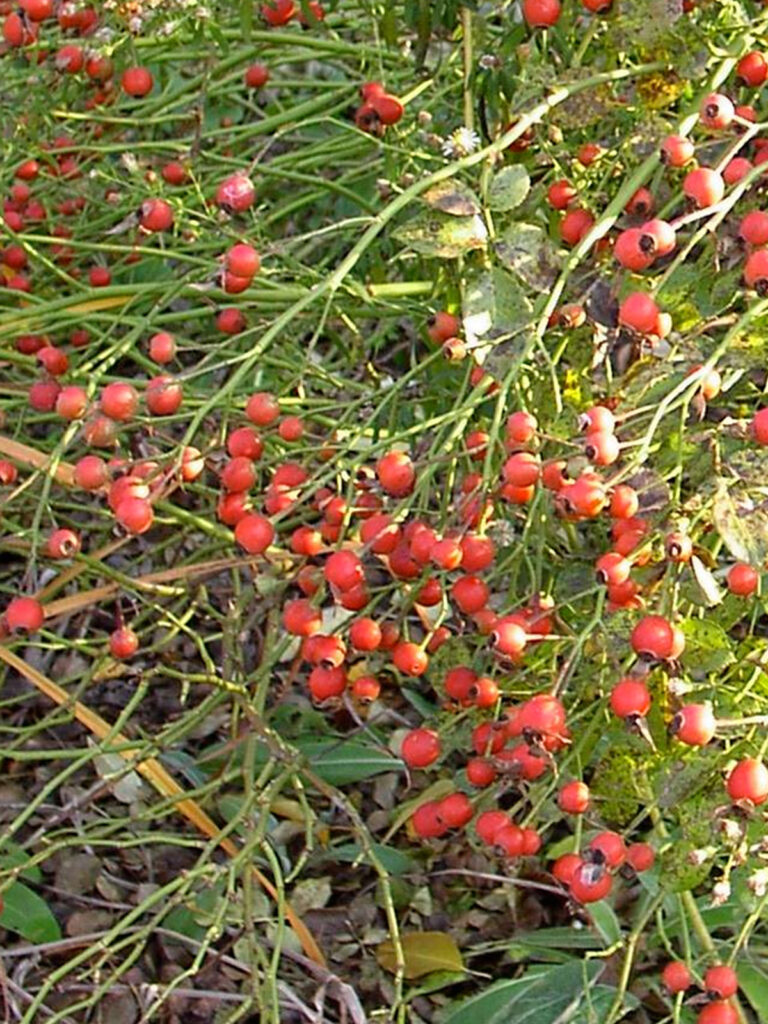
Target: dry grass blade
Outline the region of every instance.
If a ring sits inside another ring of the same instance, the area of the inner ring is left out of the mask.
[[[0,434],[0,453],[16,461],[46,472],[52,465],[53,459],[49,454],[41,452],[36,449]],[[74,486],[74,468],[67,462],[58,462],[52,469],[51,475],[59,482],[67,486]]]
[[[238,854],[237,845],[230,839],[221,835],[218,826],[194,800],[185,796],[182,788],[161,764],[154,758],[139,759],[140,753],[137,748],[135,763],[131,763],[131,748],[121,751],[121,756],[146,779],[158,793],[175,801],[178,811],[204,835],[213,840],[232,858]],[[0,659],[33,684],[36,688],[59,706],[71,706],[76,719],[98,739],[103,740],[112,733],[112,728],[103,718],[78,701],[72,701],[65,690],[4,646],[0,645]],[[317,964],[326,967],[325,958],[307,927],[287,902],[285,906],[286,917],[299,939],[306,955]],[[255,865],[252,869],[255,878],[274,900],[278,901],[278,894],[273,884]],[[130,739],[120,734],[115,734],[115,744],[130,744]]]

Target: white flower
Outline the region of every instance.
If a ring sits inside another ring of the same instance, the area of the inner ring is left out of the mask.
[[[473,152],[479,147],[480,141],[479,136],[472,130],[465,127],[461,127],[454,130],[448,138],[443,141],[442,148],[443,155],[449,158],[456,158],[466,156]]]

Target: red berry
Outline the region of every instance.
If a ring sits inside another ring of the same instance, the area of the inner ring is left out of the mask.
[[[728,999],[738,991],[739,985],[735,970],[726,965],[717,965],[707,969],[704,978],[704,989],[715,997],[722,1000]]]
[[[133,97],[138,98],[146,96],[152,90],[154,82],[151,72],[146,67],[134,67],[126,70],[122,75],[121,84],[124,92]]]
[[[380,458],[376,465],[376,474],[383,489],[390,495],[394,497],[403,497],[411,493],[415,480],[415,469],[411,460],[407,453],[400,451],[392,451]]]
[[[328,582],[342,591],[350,590],[365,581],[363,566],[359,558],[352,550],[341,550],[332,553],[328,558],[324,567],[324,575]]]
[[[593,838],[589,845],[590,850],[599,854],[607,866],[611,868],[619,867],[626,858],[626,847],[623,839],[618,833],[610,831],[604,831]]]
[[[631,716],[645,717],[650,709],[651,705],[651,697],[645,684],[637,679],[628,677],[619,681],[614,687],[611,694],[610,703],[612,711],[619,717],[625,719]]]
[[[560,225],[560,236],[564,243],[570,246],[575,246],[588,232],[594,224],[594,216],[588,211],[579,206],[568,211],[564,216]]]
[[[227,438],[227,451],[231,457],[245,457],[251,460],[256,460],[260,458],[263,452],[263,443],[257,433],[250,426],[243,426],[232,431]]]
[[[247,323],[245,318],[241,311],[233,307],[227,307],[219,312],[216,318],[216,323],[217,329],[223,333],[232,335],[239,333],[245,329]]]
[[[516,617],[509,616],[498,619],[490,636],[491,643],[495,650],[503,655],[514,656],[522,654],[528,641],[528,635],[526,630],[520,623]]]
[[[566,179],[559,179],[550,186],[547,193],[547,198],[550,205],[557,210],[563,210],[572,202],[577,198],[578,192],[571,183]]]
[[[590,792],[588,786],[584,783],[580,781],[573,781],[563,786],[558,793],[558,806],[565,812],[571,814],[581,814],[585,813],[589,806],[590,798]]]
[[[97,490],[105,486],[109,478],[109,471],[106,463],[99,456],[93,455],[81,457],[75,465],[74,476],[76,484],[86,490]]]
[[[166,375],[152,378],[148,383],[145,395],[145,402],[148,410],[152,415],[163,416],[176,414],[183,402],[183,388],[181,383],[172,377]]]
[[[612,876],[606,871],[592,864],[582,863],[575,871],[569,884],[569,890],[572,897],[579,902],[584,903],[596,902],[605,898],[610,894],[612,887]]]
[[[487,845],[494,845],[496,836],[501,830],[510,824],[509,816],[503,811],[485,811],[480,814],[475,821],[475,830],[479,838]]]
[[[715,130],[719,130],[728,126],[734,118],[734,104],[723,94],[711,93],[703,99],[700,108],[699,115],[701,123],[706,127]]]
[[[737,65],[736,72],[737,76],[749,87],[756,88],[763,84],[768,77],[768,62],[761,52],[757,51],[751,51],[741,58]]]
[[[611,497],[610,510],[611,516],[620,519],[627,519],[633,517],[639,509],[639,500],[637,494],[633,488],[628,485],[620,484],[615,488]]]
[[[693,979],[690,971],[686,964],[680,961],[671,961],[665,965],[661,975],[661,979],[663,984],[670,993],[674,994],[685,991],[692,985]]]
[[[239,277],[249,279],[258,273],[260,269],[260,257],[257,251],[250,245],[243,243],[238,243],[229,249],[225,257],[225,265],[228,271]]]
[[[381,686],[376,678],[372,676],[358,676],[351,685],[351,692],[354,699],[363,704],[369,704],[378,699],[381,690]]]
[[[567,853],[559,857],[554,863],[552,870],[553,876],[559,881],[565,885],[569,886],[576,872],[584,863],[581,857],[574,853]]]
[[[497,779],[497,771],[492,762],[485,758],[480,757],[470,758],[466,765],[466,776],[470,784],[479,788],[485,788],[491,785]]]
[[[411,822],[414,832],[421,838],[435,838],[444,834],[448,830],[440,814],[440,804],[436,801],[429,801],[416,808],[411,818]]]
[[[405,675],[420,676],[427,670],[429,660],[428,656],[420,646],[412,642],[399,642],[392,651],[392,660],[397,669]]]
[[[92,287],[106,287],[110,285],[111,281],[111,272],[106,266],[94,266],[89,271],[89,281]]]
[[[653,865],[655,861],[655,851],[649,844],[643,843],[634,843],[627,847],[626,856],[626,861],[636,872],[640,873],[650,869]]]
[[[746,800],[757,806],[763,803],[768,799],[768,769],[762,762],[752,758],[745,758],[738,762],[729,774],[726,785],[729,798],[735,802]]]
[[[115,518],[126,531],[132,534],[142,534],[150,528],[153,522],[154,515],[151,503],[145,498],[129,494],[122,498],[115,508]]]
[[[294,0],[268,0],[261,6],[261,14],[265,21],[272,27],[278,27],[286,24],[293,18],[296,13],[296,5]]]
[[[235,527],[235,538],[238,544],[250,554],[260,554],[267,550],[274,538],[275,532],[272,523],[265,517],[256,513],[248,513],[239,520]]]
[[[308,679],[308,685],[312,699],[319,703],[341,697],[345,692],[347,685],[346,673],[342,667],[327,668],[319,665],[312,670]]]
[[[437,733],[424,727],[413,730],[406,735],[401,746],[401,757],[410,768],[424,768],[432,764],[439,758],[441,751],[440,739]]]
[[[738,1024],[740,1018],[738,1013],[734,1006],[726,1001],[718,1001],[710,1003],[701,1010],[697,1017],[697,1024]]]
[[[244,75],[244,81],[247,87],[255,89],[263,87],[268,81],[270,76],[269,69],[263,64],[256,63],[248,67]]]
[[[320,632],[322,628],[322,617],[319,609],[304,597],[287,601],[283,609],[283,624],[287,632],[297,636],[309,637]]]
[[[671,623],[662,616],[650,615],[643,618],[634,628],[631,637],[631,643],[634,650],[637,654],[655,660],[667,660],[673,657],[675,639]]]
[[[619,324],[642,334],[653,334],[659,314],[659,309],[652,297],[646,293],[640,292],[633,292],[621,304],[619,310]]]
[[[9,630],[13,631],[18,630],[29,632],[35,632],[40,629],[44,621],[44,612],[42,604],[34,598],[22,596],[11,599],[4,612],[4,618]]]
[[[404,115],[404,107],[400,100],[389,94],[383,93],[373,97],[370,101],[370,103],[379,119],[380,123],[387,126],[396,124]]]
[[[139,639],[137,635],[131,628],[123,626],[113,631],[109,637],[109,644],[110,652],[113,658],[120,660],[126,659],[135,654],[139,647]]]
[[[672,726],[674,733],[680,741],[688,745],[697,746],[704,746],[711,741],[716,732],[716,722],[712,708],[709,704],[689,704],[682,707],[679,712],[675,715]]]
[[[532,27],[550,27],[558,22],[561,12],[560,0],[523,0],[522,8],[525,21]]]
[[[665,554],[668,559],[676,563],[685,563],[689,561],[693,552],[693,545],[691,539],[687,535],[677,532],[668,534],[665,540]]]
[[[101,408],[105,415],[114,420],[123,421],[131,419],[137,410],[139,399],[138,393],[132,385],[126,382],[115,382],[106,386],[102,391],[100,401]]]
[[[252,182],[248,176],[242,173],[235,173],[220,183],[215,194],[215,201],[217,205],[229,212],[243,212],[251,207],[255,200],[255,189]]]
[[[438,311],[431,317],[427,327],[427,332],[430,339],[436,343],[441,344],[445,342],[459,334],[461,327],[461,322],[456,316],[444,311]]]
[[[728,162],[723,171],[723,178],[725,183],[729,185],[736,184],[748,175],[754,166],[750,160],[744,157],[735,157]]]
[[[760,582],[760,575],[754,568],[749,565],[742,563],[737,563],[729,569],[727,576],[727,583],[729,591],[735,595],[744,597],[750,596],[756,592]]]
[[[465,794],[459,792],[448,795],[439,802],[439,815],[447,828],[462,828],[470,822],[473,816],[474,810],[469,799]]]
[[[509,822],[496,832],[494,838],[493,845],[500,855],[512,858],[522,856],[524,849],[524,839],[523,830],[516,823]]]
[[[616,462],[620,454],[620,447],[618,439],[611,433],[598,431],[588,434],[585,439],[584,448],[585,454],[590,461],[599,466],[608,466]]]
[[[762,445],[768,445],[768,407],[757,411],[753,417],[751,425],[751,432],[757,442]]]
[[[622,231],[616,240],[613,249],[613,254],[616,260],[623,266],[636,272],[648,268],[654,262],[654,252],[646,250],[643,246],[644,232],[639,226]]]
[[[258,426],[267,426],[273,423],[280,415],[279,403],[275,396],[267,392],[255,392],[249,399],[246,406],[245,414],[249,420]]]
[[[169,203],[162,199],[151,199],[142,203],[140,210],[140,221],[141,227],[150,232],[158,232],[165,231],[171,228],[174,222],[173,209]]]
[[[85,389],[75,385],[62,388],[57,397],[56,402],[56,411],[59,415],[68,420],[72,420],[80,418],[85,414],[88,404],[88,398]]]
[[[485,607],[490,595],[490,590],[487,584],[477,576],[466,575],[459,578],[451,585],[451,596],[461,612],[467,615],[473,614]]]
[[[71,558],[79,552],[80,548],[80,537],[75,531],[65,528],[60,528],[53,531],[48,538],[46,545],[46,551],[50,558],[61,559]]]
[[[176,344],[173,335],[166,332],[159,332],[152,336],[149,343],[149,355],[152,360],[160,364],[164,364],[172,361],[176,353]]]
[[[186,182],[188,175],[187,171],[183,164],[175,161],[170,161],[164,165],[161,170],[161,174],[164,180],[169,184],[175,186],[180,186]]]
[[[739,234],[742,239],[750,245],[761,246],[768,244],[768,212],[760,210],[753,210],[744,215],[740,223],[739,230]]]
[[[706,208],[719,202],[723,197],[725,189],[722,176],[715,170],[705,167],[700,167],[687,174],[683,182],[683,190],[685,194],[698,208]]]
[[[541,466],[539,457],[528,452],[519,452],[509,457],[504,464],[502,474],[505,482],[515,487],[523,488],[531,486],[538,482],[541,472]]]

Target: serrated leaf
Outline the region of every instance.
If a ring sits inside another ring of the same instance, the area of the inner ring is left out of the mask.
[[[516,208],[524,201],[530,189],[530,178],[525,166],[515,164],[504,168],[495,175],[491,181],[488,191],[488,205],[492,211],[505,212]]]
[[[683,621],[681,626],[686,638],[686,644],[681,660],[688,671],[706,674],[722,670],[726,666],[733,663],[735,659],[729,638],[724,629],[710,618],[706,619],[689,619]]]
[[[718,584],[710,570],[705,566],[701,559],[694,555],[689,559],[695,580],[704,597],[707,604],[714,606],[720,603],[723,599],[723,594]]]
[[[62,938],[59,924],[45,901],[36,893],[21,882],[13,882],[3,894],[4,905],[0,918],[0,926],[19,934],[28,941],[34,943],[43,943],[57,941]]]
[[[559,261],[557,252],[543,229],[537,225],[516,222],[501,237],[496,244],[495,251],[501,262],[531,288],[541,292],[549,290],[554,282],[559,269]]]
[[[452,971],[459,972],[464,970],[463,958],[454,939],[447,933],[436,931],[406,933],[400,937],[405,965],[403,974],[409,979],[417,978],[435,971]],[[381,967],[392,973],[396,973],[396,960],[394,947],[391,941],[386,941],[377,946],[376,957]]]
[[[518,329],[529,321],[533,307],[516,278],[501,268],[494,268],[489,271],[482,271],[467,280],[463,301],[463,324],[465,336],[469,344],[475,345],[482,340],[502,336]]]
[[[754,566],[761,566],[768,557],[768,501],[760,495],[752,496],[745,487],[736,485],[731,481],[723,479],[719,481],[713,507],[713,520],[722,539],[731,554],[738,560]]]
[[[438,183],[424,193],[422,198],[431,208],[452,216],[469,217],[481,214],[481,205],[475,193],[467,186],[458,180],[452,178]]]
[[[418,215],[394,232],[395,239],[422,255],[449,259],[458,257],[469,251],[486,248],[487,240],[487,230],[481,217],[477,216],[463,217],[444,214],[437,211],[427,211]]]

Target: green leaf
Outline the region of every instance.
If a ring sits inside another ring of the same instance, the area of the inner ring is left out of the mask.
[[[537,225],[522,223],[515,223],[504,233],[496,244],[496,253],[501,262],[518,276],[530,287],[541,292],[549,290],[554,282],[559,269],[559,261],[557,252],[543,229]]]
[[[449,258],[457,258],[467,252],[485,248],[487,241],[487,231],[483,220],[478,216],[453,216],[435,211],[427,211],[418,215],[393,233],[394,238],[420,254],[431,257]]]
[[[487,200],[491,211],[505,212],[516,208],[524,201],[530,189],[530,178],[524,166],[520,165],[511,165],[503,169],[492,178],[489,189]]]
[[[22,847],[11,841],[5,841],[0,852],[0,868],[5,872],[26,865],[31,858]],[[37,865],[22,868],[18,876],[30,882],[38,882],[42,880],[42,873]]]
[[[477,995],[451,1008],[440,1024],[553,1024],[561,1020],[571,1022],[581,1006],[585,1005],[587,987],[593,985],[605,966],[594,961],[574,962],[543,969],[533,968],[521,977],[492,984]]]
[[[28,941],[34,943],[41,943],[57,941],[62,937],[59,924],[45,901],[36,893],[21,882],[14,882],[3,894],[4,905],[0,918],[0,926],[19,934]]]
[[[472,190],[457,179],[453,178],[438,183],[424,193],[422,199],[433,209],[457,217],[472,217],[481,213],[481,206],[477,197]]]
[[[435,971],[464,971],[464,965],[461,953],[454,939],[447,933],[436,931],[406,933],[400,937],[405,965],[404,974],[407,979],[417,978]],[[386,941],[377,946],[376,957],[381,967],[393,974],[396,970],[396,958],[392,941]]]
[[[686,645],[681,659],[687,670],[705,674],[722,670],[726,666],[733,663],[735,659],[728,636],[721,625],[709,618],[707,619],[687,619],[682,622],[681,626],[686,638]]]
[[[603,939],[607,947],[620,941],[622,936],[621,926],[611,906],[604,900],[590,905],[590,916],[595,927]]]
[[[754,566],[762,565],[768,557],[768,501],[765,496],[757,491],[756,482],[742,478],[741,485],[735,485],[732,480],[720,479],[713,507],[713,519],[723,541],[735,559]]]
[[[600,949],[602,945],[598,936],[591,930],[584,928],[579,929],[562,926],[541,929],[530,933],[522,933],[515,935],[514,946],[522,945],[532,950],[553,948],[583,950]]]
[[[768,970],[764,967],[744,961],[739,961],[736,966],[739,985],[745,995],[758,1014],[765,1012],[768,1007]]]
[[[335,741],[300,740],[295,744],[308,760],[313,771],[327,782],[333,785],[339,786],[360,781],[384,772],[401,770],[404,766],[402,761],[379,748],[357,741],[339,740]]]
[[[497,266],[490,271],[482,271],[468,278],[465,288],[462,313],[465,336],[469,344],[476,344],[482,339],[491,340],[519,329],[529,322],[533,307],[516,278]]]
[[[400,875],[415,870],[415,862],[409,856],[394,848],[374,842],[372,849],[377,858],[386,871],[393,875]],[[364,854],[361,846],[355,842],[330,848],[324,855],[333,860],[347,863],[351,863],[360,859],[363,864],[370,864],[369,860]]]

